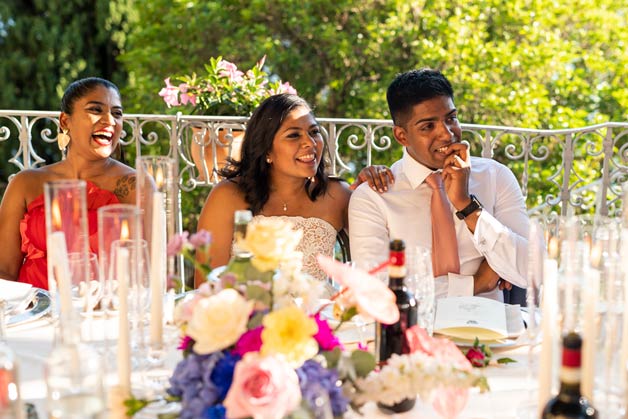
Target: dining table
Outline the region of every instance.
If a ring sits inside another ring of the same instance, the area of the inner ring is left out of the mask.
[[[534,348],[530,358],[529,346],[524,344],[512,344],[493,348],[494,358],[508,357],[517,362],[500,365],[492,364],[482,370],[490,387],[490,391],[483,393],[472,390],[466,406],[457,418],[464,419],[515,419],[538,417],[538,415],[525,416],[520,409],[527,404],[536,402],[535,396],[536,382],[532,373],[535,369],[529,363],[529,359],[538,359],[538,346]],[[34,406],[39,418],[48,417],[46,396],[45,365],[55,342],[55,322],[49,314],[33,321],[13,325],[7,329],[7,342],[16,354],[19,362],[19,381],[22,400]],[[82,320],[82,334],[87,342],[95,348],[97,353],[115,352],[115,347],[111,348],[117,332],[117,317],[105,318],[101,316]],[[165,343],[170,349],[165,357],[165,368],[173,369],[182,355],[176,350],[177,332],[174,326],[167,326],[165,330]],[[408,413],[391,415],[395,418],[440,418],[428,402],[417,400],[415,407]],[[352,411],[345,415],[346,418],[386,418],[391,416],[383,412],[373,403],[367,403],[359,413]],[[115,362],[107,362],[103,364],[106,385],[116,384]],[[347,344],[355,343],[357,331],[349,328],[342,331],[339,337]],[[141,379],[141,371],[133,370],[132,377],[133,384]],[[142,414],[141,418],[150,418],[150,415]],[[102,417],[112,417],[105,412]]]

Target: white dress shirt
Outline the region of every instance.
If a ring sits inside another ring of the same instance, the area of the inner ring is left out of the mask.
[[[524,200],[518,181],[507,167],[491,159],[471,157],[471,172],[469,180],[469,192],[475,195],[483,206],[474,233],[469,230],[465,222],[456,217],[452,205],[452,215],[454,219],[460,260],[460,275],[474,275],[482,261],[486,259],[491,267],[502,278],[522,288],[526,288],[528,219]],[[403,239],[407,247],[420,245],[431,250],[432,240],[430,205],[432,190],[424,181],[433,171],[414,160],[404,148],[403,158],[392,165],[391,169],[395,177],[395,183],[389,186],[387,192],[380,194],[374,191],[365,182],[353,192],[349,206],[349,229],[352,260],[364,265],[383,261],[388,257],[389,241],[393,239]],[[436,278],[435,289],[437,299],[447,295],[448,285],[447,275]],[[503,301],[503,293],[496,288],[482,296]]]

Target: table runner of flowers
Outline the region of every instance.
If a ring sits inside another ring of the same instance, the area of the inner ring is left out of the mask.
[[[340,418],[350,409],[359,412],[362,405],[371,401],[390,404],[418,395],[426,400],[434,389],[487,389],[485,380],[451,341],[432,337],[416,326],[407,331],[412,353],[393,356],[385,365],[377,367],[373,354],[363,345],[351,350],[343,346],[335,332],[356,314],[387,324],[396,322],[399,316],[393,293],[378,279],[359,269],[353,269],[328,257],[318,256],[322,269],[342,286],[341,291],[330,298],[338,318],[333,331],[319,303],[325,291],[324,284],[301,272],[301,254],[294,249],[301,239],[301,231],[294,232],[291,223],[278,219],[263,219],[249,225],[246,237],[239,245],[253,254],[246,277],[225,270],[218,280],[205,283],[192,295],[177,305],[175,317],[181,332],[180,349],[184,354],[170,378],[169,399],[181,402],[180,418],[241,418],[268,419],[312,417],[311,413],[318,408],[316,401],[321,392],[329,399],[333,417]],[[147,403],[134,399],[127,401],[130,417]],[[194,248],[185,235],[176,238],[180,250]]]

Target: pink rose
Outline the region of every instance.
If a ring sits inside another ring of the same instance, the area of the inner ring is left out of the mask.
[[[239,339],[236,343],[233,353],[242,356],[249,352],[259,352],[262,344],[261,334],[264,326],[259,326],[255,328],[250,330],[249,330],[241,335]]]
[[[343,349],[343,347],[338,338],[334,335],[332,330],[329,326],[326,320],[320,318],[320,314],[316,314],[314,317],[318,327],[318,332],[314,335],[314,339],[318,342],[320,349],[327,351],[332,350],[336,347]]]
[[[233,381],[225,399],[224,404],[228,418],[235,419],[250,417],[254,419],[273,418],[280,418],[292,412],[299,404],[301,400],[301,395],[297,373],[288,364],[272,356],[262,357],[257,353],[251,352],[246,354],[242,360],[236,364]]]
[[[183,233],[174,235],[170,240],[167,246],[167,256],[173,256],[178,254],[182,251],[183,247],[187,242],[189,233],[185,230]]]

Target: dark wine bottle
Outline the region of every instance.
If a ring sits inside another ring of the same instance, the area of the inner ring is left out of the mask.
[[[380,366],[384,364],[394,354],[408,354],[410,350],[405,330],[417,324],[417,302],[413,294],[409,292],[404,282],[406,274],[405,259],[405,243],[401,240],[390,241],[389,287],[395,295],[400,315],[399,321],[393,324],[377,324],[376,337],[376,352]],[[408,411],[414,407],[416,398],[411,398],[392,405],[377,404],[382,410],[397,413]]]
[[[564,336],[563,341],[562,363],[560,373],[560,389],[558,395],[548,401],[543,410],[542,415],[542,419],[573,419],[598,418],[598,412],[581,393],[580,385],[581,381],[581,355],[582,339],[576,332],[571,332]]]

